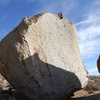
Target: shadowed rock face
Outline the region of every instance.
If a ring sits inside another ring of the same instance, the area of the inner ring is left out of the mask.
[[[97,62],[97,66],[99,74],[100,72],[100,56],[99,56]]]
[[[15,89],[24,94],[29,98],[32,100],[43,100],[51,99],[50,100],[56,99],[57,100],[66,99],[66,97],[70,96],[73,92],[83,87],[87,84],[87,72],[81,60],[80,55],[77,38],[75,26],[72,24],[66,19],[65,18],[61,19],[60,20],[58,16],[48,13],[43,13],[45,14],[40,14],[33,17],[28,17],[23,19],[19,26],[16,28],[5,37],[0,43],[0,71],[2,74]]]

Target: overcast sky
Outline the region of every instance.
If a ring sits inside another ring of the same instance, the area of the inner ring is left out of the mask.
[[[19,24],[23,17],[36,15],[37,14],[41,12],[49,12],[57,14],[60,10],[63,13],[64,17],[74,22],[76,26],[79,40],[79,44],[80,48],[81,56],[86,67],[90,75],[99,75],[98,71],[97,73],[97,68],[96,63],[98,56],[100,53],[100,0],[0,0],[0,40],[5,36],[14,28]]]

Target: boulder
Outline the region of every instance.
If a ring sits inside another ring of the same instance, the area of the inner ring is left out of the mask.
[[[100,74],[100,54],[97,60],[97,65],[98,71]]]
[[[24,18],[20,24],[3,39],[0,43],[0,71],[2,74],[8,81],[12,86],[14,88],[25,95],[31,100],[62,100],[69,96],[75,91],[82,88],[87,85],[88,79],[88,75],[86,70],[83,64],[80,56],[80,52],[78,42],[76,29],[74,24],[68,20],[64,18],[60,19],[57,15],[49,13],[42,13],[35,16],[29,17]]]

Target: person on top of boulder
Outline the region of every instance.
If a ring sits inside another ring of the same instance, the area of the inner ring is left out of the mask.
[[[62,12],[60,12],[59,11],[58,16],[61,20],[63,17],[63,16]]]

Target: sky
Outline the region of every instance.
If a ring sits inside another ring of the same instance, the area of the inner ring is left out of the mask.
[[[96,62],[100,53],[100,0],[0,0],[0,41],[11,31],[20,23],[23,17],[32,16],[33,16],[41,12],[48,12],[57,14],[60,10],[63,13],[64,17],[72,21],[76,26],[79,43],[80,51],[83,62],[86,68],[89,73],[89,75],[99,75],[98,71],[97,70],[97,66]]]

